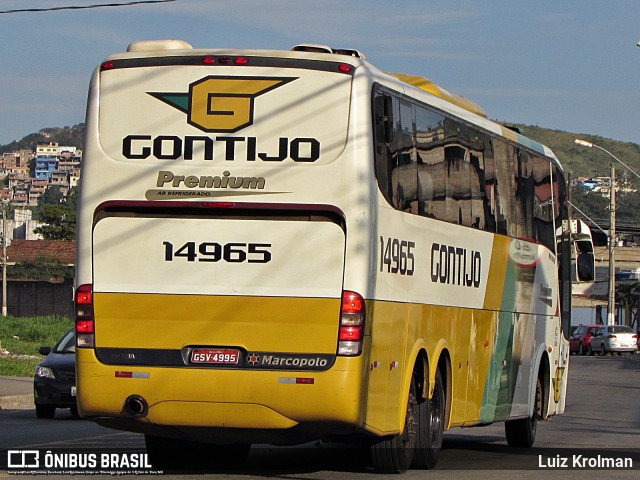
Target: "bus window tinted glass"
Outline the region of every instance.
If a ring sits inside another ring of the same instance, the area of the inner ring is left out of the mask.
[[[445,220],[446,216],[446,168],[444,156],[444,116],[423,108],[416,107],[416,143],[419,201],[419,215]]]

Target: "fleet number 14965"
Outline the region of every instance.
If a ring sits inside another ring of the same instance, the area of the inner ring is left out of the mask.
[[[383,272],[412,276],[415,270],[415,259],[413,250],[415,247],[415,241],[400,240],[396,238],[384,238],[380,235],[380,271]]]
[[[175,247],[170,241],[164,241],[163,244],[165,248],[164,257],[165,261],[173,261],[178,258],[184,258],[188,261],[211,262],[217,262],[221,260],[231,263],[266,263],[271,261],[272,255],[270,250],[271,244],[263,243],[255,243],[233,242],[222,244],[215,242],[203,242],[199,243],[192,241],[187,242],[181,246]]]

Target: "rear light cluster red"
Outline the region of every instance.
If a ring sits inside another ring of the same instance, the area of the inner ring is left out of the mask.
[[[93,297],[92,285],[88,284],[77,286],[75,298],[75,314],[76,336],[76,346],[82,348],[93,348],[95,345],[95,327],[94,320]]]
[[[338,339],[338,350],[337,354],[341,356],[356,356],[361,354],[364,337],[365,319],[366,308],[364,299],[357,293],[350,291],[343,291],[341,309],[340,323]]]
[[[210,56],[206,56],[202,58],[202,63],[206,65],[217,65],[215,64],[224,65],[248,65],[248,58],[243,56],[235,57],[219,56],[221,57]]]

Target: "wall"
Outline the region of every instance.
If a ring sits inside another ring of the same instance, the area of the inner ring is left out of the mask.
[[[52,283],[45,281],[11,280],[7,281],[7,305],[8,315],[18,317],[42,315],[61,315],[73,318],[74,313],[73,304],[73,279],[67,279],[62,283]]]

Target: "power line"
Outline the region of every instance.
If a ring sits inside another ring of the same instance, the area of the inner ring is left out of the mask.
[[[135,0],[137,1],[132,1],[117,3],[99,4],[95,4],[83,6],[77,5],[55,7],[39,8],[16,9],[0,11],[0,14],[25,13],[29,13],[53,11],[70,10],[90,9],[106,7],[116,7],[129,6],[143,4],[164,3],[173,2],[177,0]]]

